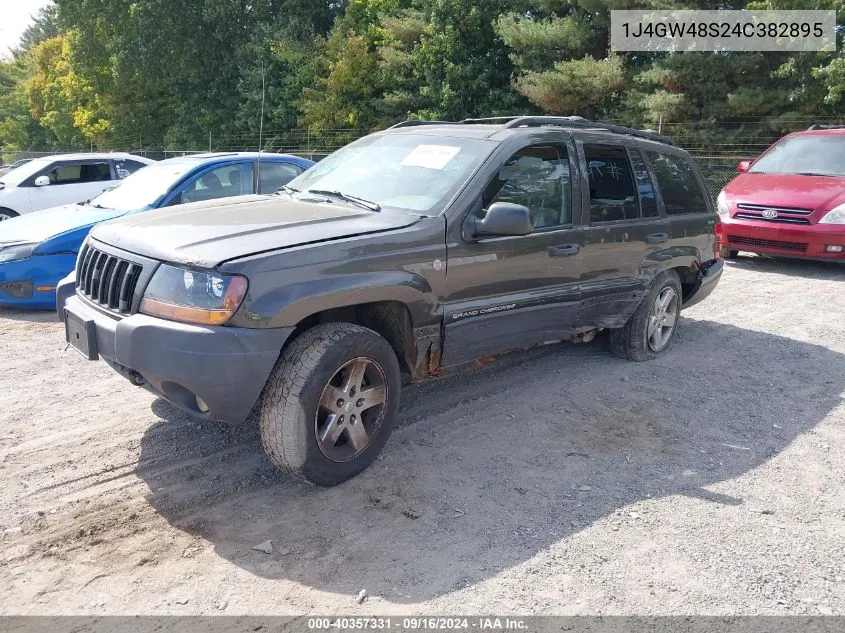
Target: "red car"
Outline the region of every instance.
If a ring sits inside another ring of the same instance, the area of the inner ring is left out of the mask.
[[[718,196],[717,205],[722,222],[722,257],[735,258],[739,250],[763,254],[845,262],[845,126],[812,126],[809,130],[786,135],[753,161],[741,161],[738,166],[740,174],[727,184]]]

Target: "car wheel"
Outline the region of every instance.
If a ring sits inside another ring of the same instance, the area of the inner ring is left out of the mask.
[[[724,259],[733,259],[737,258],[739,251],[734,249],[730,249],[726,247],[722,247],[720,250],[720,256]]]
[[[260,434],[264,450],[274,465],[298,478],[323,486],[332,486],[351,478],[367,468],[377,457],[391,433],[398,410],[401,378],[398,360],[389,343],[375,331],[350,323],[330,323],[316,326],[297,337],[283,352],[262,394],[259,409]]]
[[[16,212],[6,208],[0,208],[0,222],[19,216]]]
[[[635,361],[643,361],[655,358],[668,350],[674,338],[678,325],[682,300],[682,291],[679,277],[675,271],[664,271],[657,276],[643,299],[624,327],[612,330],[610,339],[612,352],[619,357]]]

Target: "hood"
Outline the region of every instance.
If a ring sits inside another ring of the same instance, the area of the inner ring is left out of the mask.
[[[828,210],[845,200],[845,177],[809,176],[789,174],[744,173],[733,179],[724,189],[726,197],[731,205],[739,202],[771,206],[791,207],[814,210],[819,209]]]
[[[124,215],[126,211],[118,211],[111,209],[104,209],[82,204],[70,204],[41,210],[25,214],[0,223],[0,243],[7,242],[17,242],[38,243],[69,231]]]
[[[169,262],[210,269],[225,261],[257,253],[317,242],[402,228],[417,223],[419,215],[406,212],[387,211],[373,212],[338,202],[305,202],[279,196],[264,196],[252,195],[170,207],[130,216],[97,226],[91,233],[92,237],[107,244],[141,255]]]

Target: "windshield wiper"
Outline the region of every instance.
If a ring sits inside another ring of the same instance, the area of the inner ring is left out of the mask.
[[[798,175],[811,176],[833,177],[837,177],[835,175],[831,174],[820,173],[814,172],[798,172]]]
[[[287,185],[283,185],[283,186],[277,189],[274,193],[278,194],[279,193],[285,191],[283,192],[292,193],[300,193],[300,190],[289,186]]]
[[[357,205],[368,209],[375,212],[381,211],[381,208],[379,204],[359,197],[343,193],[339,191],[325,190],[309,189],[305,192],[308,193],[337,198]]]

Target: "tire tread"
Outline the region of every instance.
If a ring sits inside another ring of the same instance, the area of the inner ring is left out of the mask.
[[[666,347],[657,354],[649,348],[644,333],[646,321],[652,303],[657,294],[669,283],[673,286],[679,298],[679,310],[682,294],[680,279],[674,270],[669,270],[660,273],[654,280],[638,306],[622,328],[610,330],[610,345],[612,353],[619,357],[630,361],[641,362],[653,359],[667,351],[672,345],[677,327]]]
[[[260,397],[259,420],[261,442],[265,452],[276,467],[294,478],[322,485],[332,485],[339,482],[335,473],[322,469],[308,457],[306,445],[310,438],[310,420],[304,419],[301,395],[313,374],[321,369],[325,355],[334,347],[351,338],[356,338],[369,344],[383,342],[391,352],[391,357],[395,358],[392,349],[382,337],[372,330],[353,323],[336,322],[318,325],[302,333],[284,349]],[[398,360],[396,370],[398,375]]]

